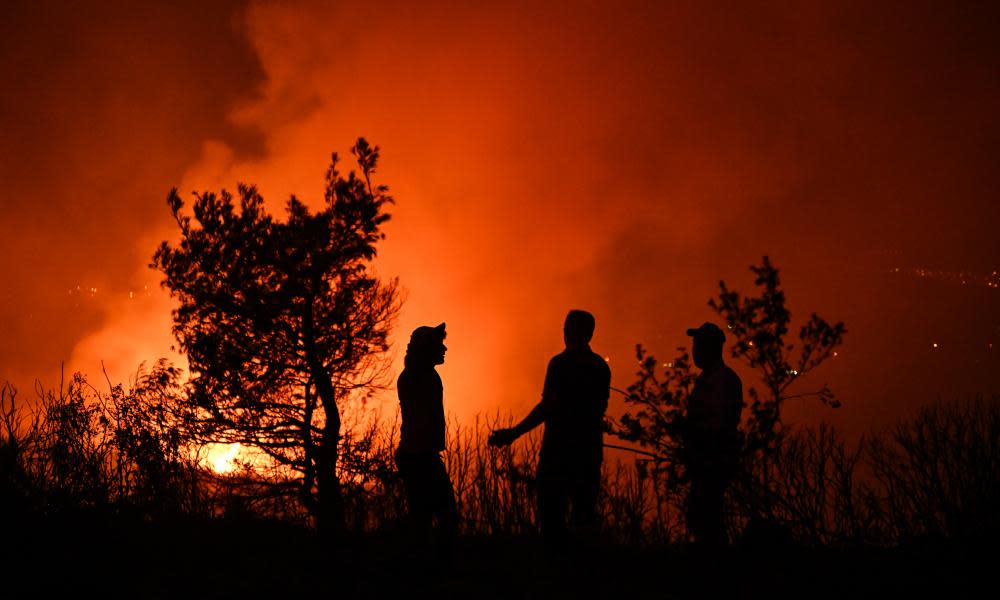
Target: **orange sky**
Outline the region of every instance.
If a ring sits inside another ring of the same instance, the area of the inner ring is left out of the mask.
[[[845,349],[811,383],[830,382],[846,405],[838,414],[808,406],[791,407],[795,418],[828,418],[859,431],[936,397],[1000,391],[1000,290],[950,275],[965,271],[985,277],[999,268],[1000,60],[997,11],[932,3],[839,3],[805,9],[792,3],[727,6],[696,2],[650,8],[648,3],[491,4],[373,3],[351,8],[321,2],[229,3],[165,7],[102,4],[70,12],[38,3],[14,2],[0,35],[3,207],[0,378],[52,380],[61,360],[95,377],[103,360],[116,380],[169,349],[169,305],[147,265],[157,242],[172,234],[165,193],[256,182],[275,209],[292,193],[317,203],[330,151],[346,152],[360,134],[383,147],[381,177],[397,199],[377,267],[385,276],[399,276],[408,298],[397,331],[447,321],[446,407],[462,419],[499,409],[523,413],[537,398],[547,358],[561,349],[561,321],[568,308],[590,309],[598,320],[594,349],[610,357],[615,386],[626,387],[633,374],[632,346],[641,340],[666,359],[686,340],[682,330],[713,317],[705,304],[722,278],[741,290],[751,286],[747,267],[766,252],[782,270],[793,315],[819,314],[848,323]]]

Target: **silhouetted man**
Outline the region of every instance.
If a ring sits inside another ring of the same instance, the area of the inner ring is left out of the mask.
[[[541,400],[525,418],[513,428],[496,430],[490,437],[490,445],[508,445],[543,422],[545,426],[537,471],[538,515],[543,536],[551,550],[564,550],[568,541],[566,518],[568,506],[572,506],[572,523],[579,528],[593,528],[596,524],[596,503],[600,485],[600,473],[603,456],[603,420],[609,399],[611,373],[606,361],[592,351],[589,345],[595,326],[594,316],[582,310],[573,310],[567,315],[564,326],[565,350],[550,360],[545,379]]]
[[[445,448],[445,419],[443,407],[443,386],[435,366],[443,363],[447,348],[443,343],[446,335],[444,322],[436,327],[422,326],[412,332],[404,361],[404,369],[398,379],[397,386],[402,418],[400,442],[396,454],[396,462],[406,490],[410,515],[420,543],[427,543],[434,517],[438,520],[438,552],[441,558],[449,558],[457,531],[458,518],[453,488],[440,454]]]
[[[723,362],[724,333],[716,325],[706,322],[696,329],[687,329],[687,334],[693,337],[693,357],[695,365],[701,369],[689,400],[685,441],[690,488],[687,500],[686,515],[688,527],[698,545],[704,548],[716,549],[726,545],[727,539],[723,515],[723,502],[726,489],[733,475],[739,446],[738,429],[742,407],[742,384],[738,375]]]

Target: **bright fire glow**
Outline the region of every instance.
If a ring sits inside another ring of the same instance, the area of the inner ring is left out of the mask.
[[[222,474],[230,473],[238,468],[237,464],[242,448],[241,444],[237,443],[231,444],[209,444],[207,448],[206,462],[211,469],[216,472]]]
[[[129,4],[59,19],[57,36],[45,11],[5,11],[0,104],[0,175],[5,191],[1,215],[0,380],[59,382],[61,357],[69,357],[64,371],[122,383],[161,355],[174,359],[171,311],[175,306],[148,263],[161,240],[177,241],[178,229],[163,199],[173,185],[188,202],[192,193],[255,183],[279,219],[291,193],[319,209],[331,151],[340,152],[345,172],[354,166],[347,148],[361,134],[385,151],[376,177],[397,199],[377,252],[380,278],[399,277],[407,302],[395,326],[391,380],[399,373],[408,336],[416,326],[447,322],[449,354],[442,368],[445,410],[469,424],[480,414],[526,414],[538,399],[548,360],[562,349],[562,321],[569,308],[589,309],[598,319],[593,348],[609,358],[616,388],[634,382],[634,347],[640,341],[664,361],[689,342],[685,329],[717,316],[704,305],[722,280],[744,293],[753,290],[748,266],[766,252],[780,269],[795,319],[814,312],[848,324],[844,355],[818,372],[844,398],[857,398],[848,411],[803,413],[803,418],[843,419],[863,433],[926,400],[1000,390],[999,350],[994,292],[1000,287],[996,156],[978,150],[1000,140],[997,84],[990,10],[908,3],[905,20],[888,3],[867,3],[862,11],[823,1],[795,11],[756,9],[739,12],[709,3],[646,3],[632,11],[606,2],[567,12],[565,3],[534,3],[528,14],[497,3],[402,3],[397,11],[372,3],[214,2],[197,11],[164,8],[156,19]],[[231,470],[244,459],[270,464],[246,446],[213,450],[209,463]],[[398,403],[389,389],[383,414],[392,415]],[[198,48],[170,32],[194,32]],[[52,226],[71,219],[72,234]],[[744,369],[744,386],[757,378]]]

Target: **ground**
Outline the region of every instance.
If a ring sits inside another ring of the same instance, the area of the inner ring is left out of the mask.
[[[997,557],[996,550],[930,542],[905,549],[810,549],[797,547],[733,549],[724,556],[705,557],[684,546],[652,548],[625,547],[609,543],[577,544],[568,556],[547,556],[534,536],[499,538],[461,537],[453,561],[446,565],[412,549],[400,533],[363,534],[329,542],[310,531],[280,523],[240,520],[181,520],[159,525],[82,513],[71,515],[23,518],[11,523],[3,542],[1,597],[204,598],[480,598],[817,598],[984,597],[973,593],[977,583],[988,582]]]

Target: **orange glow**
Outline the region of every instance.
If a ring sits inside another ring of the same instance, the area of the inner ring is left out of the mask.
[[[175,236],[164,198],[173,185],[186,194],[255,182],[276,213],[292,192],[308,203],[319,203],[330,151],[346,152],[359,134],[383,148],[379,178],[397,199],[375,267],[385,277],[398,276],[408,295],[396,330],[393,373],[399,372],[408,332],[419,325],[447,322],[449,352],[442,372],[446,410],[467,423],[478,413],[522,412],[537,401],[547,360],[562,349],[561,324],[569,308],[588,309],[598,318],[593,349],[608,359],[618,389],[631,383],[635,342],[642,342],[665,364],[688,339],[683,331],[715,316],[705,304],[723,279],[740,291],[753,287],[746,267],[768,253],[780,269],[794,318],[814,312],[848,324],[842,353],[802,388],[828,382],[846,404],[839,413],[806,414],[865,429],[934,398],[1000,391],[1000,355],[987,349],[1000,338],[997,271],[1000,173],[991,150],[1000,144],[994,33],[979,8],[855,6],[819,2],[797,7],[655,3],[520,4],[263,2],[215,3],[194,15],[164,6],[152,18],[121,3],[89,16],[19,14],[5,39],[0,175],[5,182],[0,243],[4,287],[0,291],[0,378],[55,380],[61,362],[99,379],[102,361],[113,381],[126,380],[140,362],[166,356],[184,364],[172,348],[170,302],[147,265],[158,241]],[[927,273],[979,274],[966,286]],[[391,389],[382,398],[387,413],[396,407]]]
[[[210,444],[205,447],[205,454],[204,463],[215,472],[221,474],[227,474],[232,472],[239,468],[238,461],[246,462],[247,458],[241,445],[237,443],[231,444]]]

